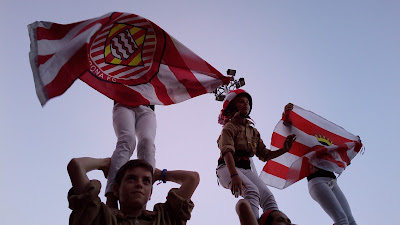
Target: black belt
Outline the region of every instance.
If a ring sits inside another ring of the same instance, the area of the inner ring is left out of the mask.
[[[251,169],[250,163],[250,159],[249,157],[241,156],[233,156],[235,164],[235,168],[236,167],[244,169]],[[218,166],[225,165],[225,161],[224,158],[220,157],[218,160]]]
[[[336,179],[336,177],[334,173],[332,172],[321,169],[318,169],[317,171],[312,174],[308,176],[307,175],[307,180],[309,181],[314,178],[319,177],[327,177],[331,178]]]

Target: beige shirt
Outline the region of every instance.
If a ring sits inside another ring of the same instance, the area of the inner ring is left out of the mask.
[[[269,151],[263,142],[257,129],[252,126],[254,124],[246,118],[241,117],[239,113],[236,113],[232,119],[227,123],[225,124],[217,141],[219,147],[221,151],[221,157],[227,152],[232,152],[234,157],[237,151],[243,151],[247,152],[249,157],[256,155],[261,161],[265,161],[267,155]]]
[[[166,202],[156,204],[153,209],[155,215],[142,215],[136,218],[132,217],[118,217],[113,215],[109,207],[102,203],[98,196],[101,186],[100,182],[96,180],[91,180],[87,192],[79,195],[74,195],[72,188],[70,190],[68,194],[69,207],[72,211],[69,221],[69,225],[184,225],[190,219],[192,210],[194,206],[193,202],[185,199],[176,194],[177,189],[175,187],[169,191]]]

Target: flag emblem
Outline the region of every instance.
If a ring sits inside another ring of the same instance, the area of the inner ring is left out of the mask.
[[[100,30],[91,41],[90,46],[89,63],[91,68],[90,72],[98,78],[108,82],[119,83],[127,85],[136,85],[148,83],[158,72],[162,56],[165,43],[165,37],[159,34],[164,32],[158,27],[136,15],[131,14],[124,17],[116,17]]]
[[[319,135],[315,135],[315,138],[316,136],[318,142],[323,145],[326,146],[330,146],[334,143],[328,139],[330,138],[325,138],[327,137]]]
[[[133,26],[131,25],[115,23],[111,29],[107,38],[104,53],[105,62],[111,64],[130,66],[143,66],[142,53],[143,45],[146,33],[146,30],[142,28]]]

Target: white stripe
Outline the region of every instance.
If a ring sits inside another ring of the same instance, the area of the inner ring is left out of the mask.
[[[280,189],[283,189],[286,183],[286,180],[275,176],[267,173],[263,171],[261,171],[259,178],[266,184],[273,187]]]
[[[210,69],[205,61],[201,59],[201,58],[188,48],[173,37],[171,35],[170,37],[175,47],[181,56],[183,60],[188,67],[188,68],[193,70],[193,64],[195,64],[195,68],[201,71],[208,72],[210,72]]]
[[[124,85],[127,87],[138,92],[145,98],[153,105],[163,105],[163,104],[157,97],[154,87],[149,83],[145,83],[147,84],[143,84],[134,86],[130,86]]]
[[[158,78],[164,85],[167,89],[167,93],[174,103],[178,103],[186,100],[191,98],[185,86],[180,83],[172,72],[167,65],[161,64],[159,68]]]
[[[64,45],[62,49],[60,49],[47,61],[43,64],[39,66],[39,72],[43,82],[45,86],[46,85],[53,81],[58,74],[60,70],[82,46],[86,44],[90,36],[101,27],[101,24],[96,24],[96,25],[82,33]]]
[[[203,73],[199,73],[197,72],[191,71],[194,75],[196,78],[202,85],[207,91],[209,93],[215,90],[218,86],[222,85],[222,81],[219,79],[217,79],[208,75]]]
[[[348,145],[349,151],[348,149],[347,154],[350,159],[351,160],[359,153],[355,151],[355,145],[357,145],[353,142],[349,142],[351,143],[346,143],[347,147]]]
[[[324,129],[336,134],[337,135],[351,140],[358,141],[358,137],[346,131],[346,130],[339,126],[314,113],[310,111],[304,109],[300,107],[295,105],[293,109],[294,112],[302,117],[307,120]]]
[[[62,39],[56,40],[48,40],[44,39],[40,40],[37,40],[38,46],[38,55],[50,55],[61,51],[65,48],[71,46],[71,42],[77,43],[73,40],[77,39],[82,40],[86,42],[101,26],[97,24],[89,29],[90,32],[86,31],[76,36],[81,30],[91,23],[97,20],[101,19],[110,15],[111,14],[107,14],[100,17],[96,18],[84,21],[83,21],[78,25],[70,30]],[[40,22],[36,22],[38,27],[43,27],[48,29],[49,22],[44,22],[38,21]],[[98,29],[93,29],[95,27]]]
[[[286,153],[282,155],[271,160],[288,167],[290,167],[292,164],[294,162],[300,158],[300,157],[297,156],[293,154],[289,153]]]
[[[316,137],[308,134],[291,125],[287,126],[284,125],[282,120],[280,120],[276,126],[274,130],[274,132],[286,137],[290,134],[295,134],[296,136],[296,142],[300,143],[309,147],[312,147],[316,145],[321,145],[318,141]]]

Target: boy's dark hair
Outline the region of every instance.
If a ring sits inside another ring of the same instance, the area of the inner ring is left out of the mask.
[[[273,220],[273,216],[271,214],[276,211],[279,211],[277,210],[268,210],[264,212],[261,216],[258,221],[259,225],[268,225],[272,224]]]
[[[140,159],[134,159],[136,160],[131,160],[124,164],[118,171],[116,175],[115,182],[117,185],[118,183],[119,187],[122,181],[123,177],[128,169],[139,167],[143,168],[149,171],[152,175],[153,177],[153,168],[147,161]]]
[[[267,218],[265,225],[269,225],[272,224],[273,220],[273,218],[270,214]]]

